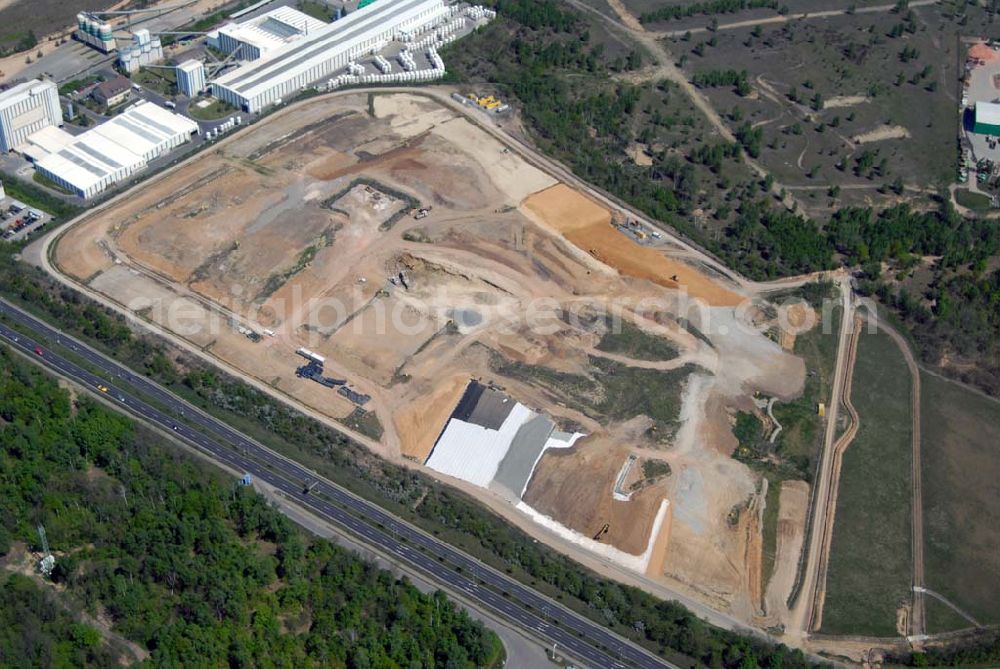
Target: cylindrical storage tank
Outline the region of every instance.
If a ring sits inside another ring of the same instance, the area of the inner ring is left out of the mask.
[[[110,23],[102,23],[99,27],[99,36],[102,41],[111,41],[113,38],[113,32]]]

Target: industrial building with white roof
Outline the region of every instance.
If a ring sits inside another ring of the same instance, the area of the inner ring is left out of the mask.
[[[229,55],[239,49],[240,53],[236,56],[239,60],[250,61],[256,60],[288,44],[325,28],[328,24],[290,7],[282,6],[242,23],[232,23],[226,24],[210,35],[208,43]]]
[[[248,112],[256,112],[269,105],[304,88],[311,83],[329,78],[357,57],[377,50],[404,31],[414,31],[446,17],[448,11],[443,0],[379,0],[331,24],[325,24],[298,39],[284,44],[257,60],[247,63],[212,82],[212,93],[218,98]]]
[[[123,180],[145,168],[149,161],[186,142],[199,130],[196,123],[149,102],[144,102],[133,107],[103,124],[74,137],[62,131],[63,138],[53,137],[52,129],[46,130],[46,136],[31,142],[34,146],[35,168],[44,177],[87,200],[113,184]],[[48,147],[54,150],[38,157],[40,148],[43,154]]]

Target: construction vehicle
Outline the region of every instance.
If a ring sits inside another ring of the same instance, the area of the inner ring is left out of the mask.
[[[646,232],[642,230],[636,230],[635,234],[638,239],[642,240],[646,240],[648,236]]]
[[[486,104],[485,107],[488,110],[492,111],[499,107],[502,103],[498,100],[494,100]]]
[[[477,102],[479,106],[486,108],[489,105],[495,102],[499,105],[500,103],[494,96],[490,95],[485,97],[479,98]]]
[[[599,541],[604,535],[608,533],[610,527],[609,523],[605,523],[601,529],[593,537],[593,541]]]

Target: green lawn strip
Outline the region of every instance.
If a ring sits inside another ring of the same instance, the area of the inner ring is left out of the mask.
[[[777,550],[777,536],[780,492],[782,481],[777,479],[769,482],[765,502],[762,532],[763,545],[762,560],[762,570],[763,586],[762,590],[766,592],[767,586],[771,578]]]
[[[859,414],[860,426],[857,435],[844,454],[829,563],[822,633],[896,636],[896,609],[909,599],[911,578],[911,447],[910,376],[901,352],[887,334],[861,335],[854,375],[852,400]]]
[[[933,597],[925,596],[926,630],[927,634],[937,634],[966,629],[973,627],[972,623],[946,604]]]

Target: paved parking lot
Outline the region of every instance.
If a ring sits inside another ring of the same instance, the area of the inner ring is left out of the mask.
[[[0,237],[8,241],[18,241],[23,239],[52,219],[48,213],[25,205],[12,198],[4,197],[0,202]]]

